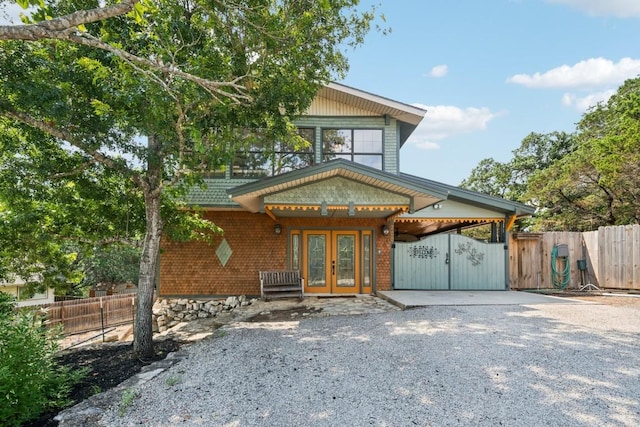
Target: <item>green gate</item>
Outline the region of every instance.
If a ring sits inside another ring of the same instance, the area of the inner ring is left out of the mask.
[[[506,248],[504,243],[485,243],[457,234],[437,234],[416,242],[394,242],[393,257],[393,289],[438,290],[507,290],[507,281],[505,265],[506,259]]]

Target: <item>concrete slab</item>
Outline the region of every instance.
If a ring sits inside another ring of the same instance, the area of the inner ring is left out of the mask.
[[[414,307],[434,306],[477,305],[520,305],[560,303],[565,304],[583,304],[588,302],[570,299],[519,291],[440,291],[401,290],[397,291],[378,291],[376,295],[404,309]]]

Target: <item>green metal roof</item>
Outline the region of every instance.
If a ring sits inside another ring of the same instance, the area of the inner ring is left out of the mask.
[[[195,186],[190,188],[186,198],[188,204],[203,207],[231,207],[240,208],[240,205],[232,201],[227,193],[227,189],[232,188],[251,181],[244,179],[236,179],[230,180],[219,178],[212,178],[208,179],[203,179],[203,186]]]
[[[417,185],[423,184],[430,187],[436,187],[448,194],[446,199],[457,201],[482,208],[505,213],[515,214],[518,216],[527,216],[535,213],[535,208],[521,203],[501,198],[454,186],[402,173],[400,175],[405,179],[413,182]]]

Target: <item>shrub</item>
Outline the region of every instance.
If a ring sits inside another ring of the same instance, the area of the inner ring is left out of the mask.
[[[79,381],[84,374],[84,370],[73,372],[69,369],[58,365],[55,359],[55,353],[58,347],[59,331],[50,331],[45,328],[42,315],[32,310],[15,311],[14,298],[5,293],[0,292],[0,425],[18,426],[27,421],[36,418],[45,412],[61,408],[71,403],[68,398],[72,386]]]

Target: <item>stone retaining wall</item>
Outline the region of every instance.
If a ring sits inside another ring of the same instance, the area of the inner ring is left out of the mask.
[[[154,332],[163,332],[181,322],[186,322],[200,318],[216,317],[220,312],[227,311],[232,311],[239,307],[250,305],[254,300],[247,300],[244,295],[237,297],[233,296],[225,299],[209,300],[177,299],[159,299],[154,302],[152,323]]]

